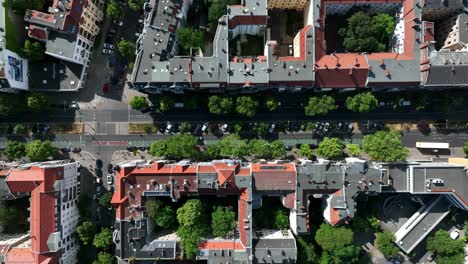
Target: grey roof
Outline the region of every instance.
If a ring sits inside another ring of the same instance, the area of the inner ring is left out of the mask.
[[[252,240],[254,251],[255,263],[284,263],[288,261],[294,262],[297,257],[297,250],[295,240],[293,236],[286,238],[261,238]]]
[[[423,8],[426,9],[457,9],[459,10],[463,8],[464,6],[464,1],[462,0],[427,0],[423,2],[424,4]]]
[[[39,63],[30,63],[30,69],[29,74],[30,82],[29,80],[31,90],[46,91],[72,91],[80,88],[80,80],[84,69],[83,65],[78,64],[56,59],[51,57],[49,57],[45,62]],[[47,83],[43,83],[45,79]]]
[[[242,5],[228,6],[227,11],[229,18],[230,19],[231,19],[237,16],[266,16],[267,14],[267,0],[244,0],[245,5],[243,7]]]
[[[431,47],[429,49],[430,51],[429,56],[430,66],[425,84],[429,86],[432,85],[440,86],[443,85],[449,85],[468,86],[468,75],[466,74],[468,71],[468,51],[453,51],[445,50],[437,51]]]
[[[74,60],[73,56],[75,51],[76,43],[76,36],[64,33],[54,31],[50,31],[46,44],[46,53],[52,55],[67,59]]]
[[[468,200],[468,177],[466,170],[463,166],[457,166],[444,163],[423,163],[410,166],[413,170],[413,184],[414,192],[424,192],[428,193],[435,192],[454,192],[465,200]],[[441,179],[443,183],[434,184],[434,182],[430,182],[430,179]]]

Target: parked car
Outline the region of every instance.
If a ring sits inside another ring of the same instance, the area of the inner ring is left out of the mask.
[[[102,177],[102,170],[98,168],[95,168],[94,171],[96,176],[100,178]]]
[[[102,192],[102,188],[101,185],[97,185],[96,190],[96,194],[98,197],[101,196]]]
[[[460,230],[456,229],[452,230],[450,233],[450,237],[454,240],[458,239],[460,235]]]
[[[291,151],[292,150],[292,146],[290,145],[285,145],[285,150],[287,151]]]
[[[69,108],[74,110],[78,110],[80,109],[78,103],[76,101],[72,101],[69,106]]]
[[[107,174],[107,178],[105,179],[107,179],[107,183],[108,185],[112,185],[113,183],[113,175],[111,174]]]
[[[96,167],[100,169],[102,168],[103,164],[102,160],[98,159],[96,159]]]
[[[102,52],[102,54],[109,55],[113,54],[113,50],[109,49],[103,49]]]
[[[71,152],[71,148],[69,147],[65,147],[61,148],[61,150],[63,153],[67,153]]]
[[[229,125],[227,124],[223,124],[221,128],[224,133],[226,133],[229,127]]]
[[[273,133],[275,129],[276,125],[277,124],[273,123],[270,125],[269,131],[268,129],[269,133]]]
[[[167,122],[166,125],[165,133],[171,133],[173,128],[173,124],[169,122]]]
[[[104,43],[103,47],[105,48],[103,49],[108,49],[113,50],[114,49],[114,45],[106,43]]]
[[[204,123],[201,129],[201,130],[204,134],[207,130],[208,128],[208,122]]]
[[[77,147],[74,147],[72,151],[74,152],[72,153],[80,153],[81,152],[81,148]]]
[[[109,173],[113,173],[114,172],[114,168],[112,164],[108,164],[107,168],[108,172]]]
[[[193,127],[195,127],[193,131],[193,134],[198,134],[202,126],[201,124],[197,124]]]
[[[434,254],[432,253],[430,253],[426,259],[427,261],[432,262],[434,259]]]

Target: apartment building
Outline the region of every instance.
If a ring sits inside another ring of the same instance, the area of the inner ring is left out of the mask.
[[[45,53],[65,62],[59,65],[48,65],[51,67],[44,67],[44,75],[56,74],[58,77],[52,80],[46,78],[36,84],[35,90],[46,90],[48,85],[54,85],[53,82],[60,82],[62,76],[68,76],[67,71],[76,77],[72,80],[65,78],[66,82],[61,82],[60,89],[68,91],[75,90],[82,88],[87,75],[88,65],[91,58],[95,38],[99,31],[99,23],[103,20],[104,14],[103,15],[104,0],[55,0],[46,13],[34,10],[27,10],[25,16],[25,21],[29,23],[28,30],[28,36],[45,43],[46,49]],[[63,68],[57,70],[59,74],[54,69],[59,66]],[[78,66],[79,70],[79,75],[76,74]]]
[[[6,175],[6,183],[11,193],[21,195],[30,195],[30,215],[28,219],[30,223],[30,242],[27,246],[3,245],[6,249],[4,263],[11,263],[36,264],[43,263],[77,263],[77,257],[79,246],[75,232],[79,221],[78,200],[80,193],[80,166],[77,162],[63,161],[51,161],[45,162],[24,164],[4,169],[2,173]]]
[[[181,197],[204,195],[210,195],[219,197],[234,196],[238,198],[238,220],[237,235],[230,239],[203,239],[199,245],[197,258],[212,263],[274,263],[295,262],[298,253],[293,233],[300,235],[310,233],[309,197],[321,198],[323,202],[323,215],[326,221],[334,226],[350,222],[356,213],[356,196],[361,195],[376,195],[380,193],[411,194],[433,197],[434,205],[428,205],[427,217],[414,222],[401,235],[404,245],[400,245],[405,251],[411,251],[430,231],[421,232],[421,228],[433,227],[448,214],[449,206],[455,206],[463,210],[468,210],[468,177],[464,166],[454,164],[435,162],[413,162],[389,164],[374,164],[355,158],[350,158],[343,162],[331,162],[324,159],[318,162],[302,161],[299,165],[285,161],[249,163],[233,160],[215,160],[211,162],[192,163],[186,160],[173,164],[163,161],[146,161],[142,160],[121,164],[117,177],[117,186],[111,202],[116,209],[116,222],[113,236],[116,247],[116,254],[119,259],[127,260],[131,258],[140,259],[180,259],[182,251],[176,236],[156,237],[145,213],[143,204],[147,198],[167,197],[177,202]],[[276,196],[290,212],[290,231],[260,230],[253,230],[253,210],[262,207],[262,196]]]

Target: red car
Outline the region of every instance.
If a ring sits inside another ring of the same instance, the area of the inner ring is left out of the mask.
[[[103,92],[106,93],[109,91],[109,84],[107,83],[106,82],[103,86]]]

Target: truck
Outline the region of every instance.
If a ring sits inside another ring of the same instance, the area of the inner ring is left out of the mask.
[[[425,149],[449,149],[449,143],[437,142],[416,142],[416,148]]]

